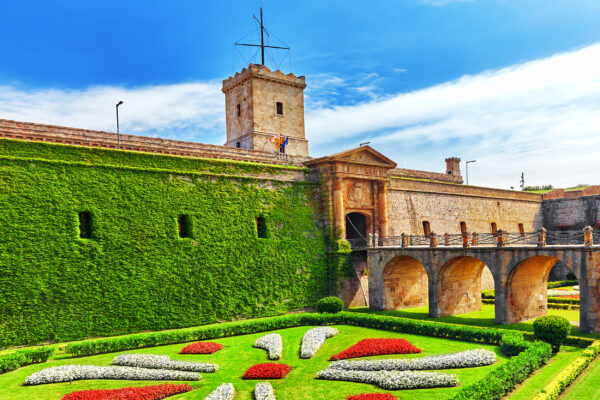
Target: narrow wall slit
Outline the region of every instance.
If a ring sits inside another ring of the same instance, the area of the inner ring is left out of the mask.
[[[92,216],[91,212],[87,211],[83,211],[78,213],[79,219],[79,234],[80,238],[92,238]]]
[[[191,237],[191,232],[190,219],[188,215],[180,215],[178,218],[178,225],[179,237],[182,238],[187,238]]]

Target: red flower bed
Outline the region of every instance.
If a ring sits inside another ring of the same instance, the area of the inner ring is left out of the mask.
[[[102,390],[104,389],[76,391],[63,396],[61,400],[159,400],[171,396],[193,390],[191,386],[186,384],[162,384],[140,387],[131,387],[119,389]]]
[[[246,379],[282,379],[290,372],[291,368],[289,365],[280,363],[263,363],[261,364],[257,364],[252,366],[244,373],[243,378]]]
[[[189,345],[185,347],[181,350],[180,354],[212,354],[222,349],[223,345],[218,343],[212,342],[197,342]]]
[[[367,393],[369,394],[361,393],[363,394],[350,395],[346,397],[346,400],[397,400],[397,397],[391,394],[385,393]]]
[[[556,297],[567,299],[575,299],[579,300],[580,299],[580,295],[561,295],[563,296],[558,296]]]
[[[404,339],[364,339],[347,349],[339,353],[332,356],[329,360],[337,360],[369,356],[393,354],[406,354],[421,353],[421,349],[414,346]]]

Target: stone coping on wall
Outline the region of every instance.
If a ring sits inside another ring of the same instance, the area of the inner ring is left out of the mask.
[[[596,196],[600,196],[600,185],[595,185],[579,190],[573,190],[557,189],[543,194],[543,201],[552,200],[571,199],[575,199],[583,197]]]
[[[465,185],[441,182],[436,182],[406,178],[396,178],[392,177],[390,180],[390,190],[414,192],[420,192],[461,196],[485,198],[504,200],[522,201],[542,203],[542,195],[539,194],[508,190]]]
[[[408,169],[400,168],[395,168],[387,172],[388,176],[393,177],[399,177],[420,179],[424,179],[436,181],[455,183],[459,184],[463,183],[462,177],[449,174],[417,170]]]

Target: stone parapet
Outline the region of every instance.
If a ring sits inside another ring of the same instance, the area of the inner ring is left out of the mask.
[[[399,168],[395,168],[387,172],[389,177],[397,177],[419,179],[424,179],[428,180],[461,184],[464,181],[460,175],[455,175],[433,172],[416,170]]]
[[[579,190],[573,190],[557,189],[543,194],[543,200],[566,199],[572,199],[591,196],[596,196],[600,195],[600,185],[595,185]]]

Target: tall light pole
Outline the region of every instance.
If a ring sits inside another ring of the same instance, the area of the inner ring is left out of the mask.
[[[119,106],[123,104],[123,101],[119,101],[116,105],[116,113],[117,131],[117,139],[118,149],[120,149],[120,141],[119,122]]]
[[[477,161],[478,160],[469,160],[471,161],[466,161],[466,183],[468,186],[469,182],[469,176],[468,169],[469,163],[473,163]]]

